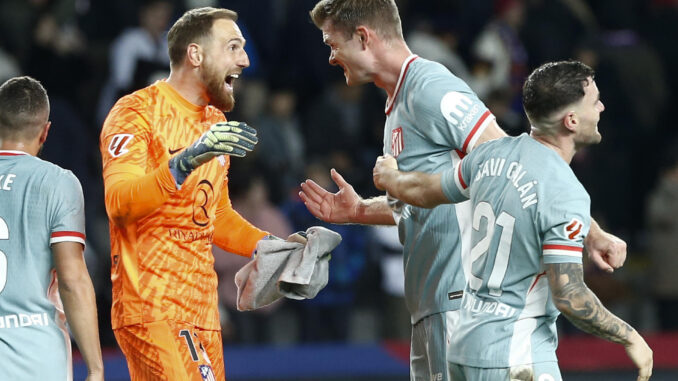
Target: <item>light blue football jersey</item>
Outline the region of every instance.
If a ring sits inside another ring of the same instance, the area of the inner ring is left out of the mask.
[[[0,380],[72,380],[71,344],[58,291],[51,244],[66,241],[85,243],[84,226],[84,203],[80,183],[71,172],[27,154],[15,151],[0,151]]]
[[[386,118],[384,136],[384,153],[396,157],[400,170],[433,173],[440,172],[451,166],[473,147],[478,138],[494,117],[466,84],[447,70],[443,65],[413,55],[407,59],[403,65],[393,98],[386,106]],[[406,303],[414,323],[431,314],[458,309],[465,280],[461,265],[461,253],[469,250],[470,228],[470,217],[468,205],[442,205],[430,210],[401,204],[396,206],[394,214],[404,248],[405,294]]]
[[[543,264],[560,263],[582,263],[583,240],[590,228],[590,198],[566,162],[553,150],[524,134],[518,137],[507,137],[482,144],[454,168],[447,168],[442,177],[443,190],[451,202],[470,198],[472,209],[472,250],[464,265],[468,273],[468,281],[462,301],[460,324],[452,335],[447,359],[454,363],[481,368],[500,368],[533,363],[556,361],[557,336],[555,322],[559,312],[552,303],[550,290]]]

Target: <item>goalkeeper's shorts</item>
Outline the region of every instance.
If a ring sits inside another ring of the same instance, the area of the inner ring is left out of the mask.
[[[199,329],[190,324],[166,320],[127,326],[114,330],[115,336],[121,349],[127,360],[131,381],[165,381],[176,380],[199,381],[225,381],[222,339],[220,331]]]

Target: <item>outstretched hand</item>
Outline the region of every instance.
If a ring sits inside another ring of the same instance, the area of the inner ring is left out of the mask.
[[[302,183],[299,195],[309,211],[316,217],[326,222],[335,223],[349,223],[354,221],[361,198],[355,191],[353,187],[333,168],[330,173],[333,180],[339,189],[336,193],[332,193],[322,187],[312,180],[309,179]]]
[[[230,121],[228,122],[221,122],[214,124],[197,140],[174,157],[170,159],[169,166],[172,173],[178,186],[181,186],[189,174],[198,167],[208,162],[215,157],[223,155],[242,157],[248,152],[253,150],[258,141],[255,129],[242,122]]]

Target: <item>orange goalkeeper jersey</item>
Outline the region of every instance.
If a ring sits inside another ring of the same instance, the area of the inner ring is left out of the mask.
[[[168,166],[170,157],[195,141],[214,123],[226,120],[223,113],[212,106],[200,107],[189,102],[163,80],[120,99],[109,113],[101,133],[100,148],[102,152],[106,207],[110,224],[113,292],[112,323],[114,329],[128,325],[161,320],[183,321],[205,329],[219,329],[217,293],[217,277],[213,267],[212,242],[229,252],[249,257],[259,240],[267,234],[251,225],[232,209],[227,188],[228,156],[218,157],[194,170],[178,191]]]

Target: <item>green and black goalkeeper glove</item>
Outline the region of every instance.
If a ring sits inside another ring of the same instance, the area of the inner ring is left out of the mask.
[[[197,141],[172,158],[169,162],[170,170],[174,177],[178,188],[182,185],[188,175],[199,166],[218,156],[225,155],[244,157],[246,153],[252,151],[258,140],[256,136],[256,130],[244,123],[232,121],[213,124],[208,131],[203,134]]]

